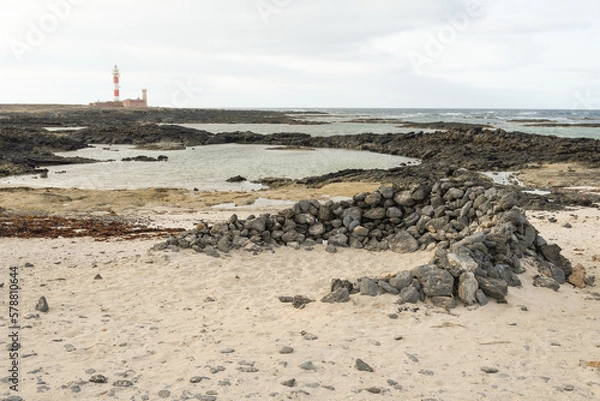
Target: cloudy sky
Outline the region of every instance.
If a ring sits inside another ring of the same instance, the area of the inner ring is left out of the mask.
[[[600,1],[592,0],[169,0],[0,0],[0,103],[86,103],[112,99],[112,67],[117,63],[121,71],[121,98],[138,98],[142,87],[148,89],[150,105],[180,107],[404,107],[559,108],[600,108]]]

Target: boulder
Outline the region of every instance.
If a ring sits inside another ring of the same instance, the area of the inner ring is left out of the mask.
[[[441,296],[452,296],[454,287],[454,277],[449,272],[434,265],[423,265],[425,266],[420,266],[412,270],[413,277],[416,277],[422,286],[422,289],[426,296],[430,297]]]
[[[479,287],[487,297],[489,297],[501,302],[505,302],[506,301],[505,297],[508,292],[508,284],[504,280],[496,278],[487,277],[476,275],[475,277],[479,285]]]
[[[479,284],[473,272],[469,271],[462,273],[459,279],[458,294],[459,299],[467,306],[474,305],[477,301],[476,293],[479,288]]]
[[[406,231],[401,231],[394,236],[389,242],[389,246],[392,251],[399,253],[409,253],[414,252],[418,250],[420,246],[418,242],[411,234]]]
[[[399,272],[389,280],[389,284],[396,289],[401,290],[411,285],[413,280],[413,276],[411,271],[402,271]]]

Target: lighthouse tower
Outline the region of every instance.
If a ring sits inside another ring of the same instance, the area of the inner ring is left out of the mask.
[[[120,74],[117,65],[115,65],[113,71],[114,94],[114,101],[116,102],[120,102],[120,93],[119,88],[120,90],[119,80]]]

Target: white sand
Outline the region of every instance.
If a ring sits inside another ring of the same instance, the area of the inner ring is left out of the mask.
[[[582,365],[581,361],[600,360],[600,300],[592,300],[595,288],[577,289],[564,284],[558,292],[532,286],[533,270],[522,275],[523,288],[510,288],[507,305],[491,304],[470,312],[461,306],[450,313],[418,303],[418,312],[401,312],[396,320],[387,316],[399,310],[392,295],[369,297],[354,295],[349,303],[332,305],[318,302],[327,292],[331,277],[350,279],[411,268],[428,261],[430,254],[375,253],[345,249],[332,256],[319,245],[312,251],[284,248],[255,255],[240,250],[218,259],[188,251],[174,253],[148,251],[157,241],[30,240],[0,239],[3,270],[0,282],[8,282],[8,266],[20,265],[21,293],[21,373],[20,396],[27,400],[84,400],[107,399],[129,400],[158,399],[160,390],[170,390],[167,400],[193,399],[194,395],[214,394],[217,400],[356,400],[379,399],[402,400],[600,400],[600,371]],[[567,257],[598,275],[599,262],[592,259],[600,253],[598,245],[600,213],[594,208],[556,214],[557,224],[535,217],[552,213],[529,213],[531,221],[545,238],[562,246]],[[8,297],[6,285],[0,291],[3,372],[7,367]],[[318,300],[300,310],[279,302],[278,295],[303,295]],[[33,310],[40,295],[47,297],[51,310],[44,314]],[[359,357],[375,369],[373,373],[357,371],[353,365]],[[108,377],[108,384],[86,383],[94,373]],[[242,361],[253,362],[257,372],[239,372]],[[118,380],[132,380],[133,387],[115,388],[112,384]],[[298,365],[311,360],[317,371],[303,371]],[[291,355],[278,354],[283,345],[295,348]],[[300,335],[303,330],[319,337],[309,342]],[[11,394],[6,383],[0,383],[0,396]],[[284,387],[281,381],[296,378],[296,387]],[[483,365],[499,369],[495,375],[482,372]],[[381,388],[381,396],[364,391],[368,387]],[[189,382],[193,376],[209,377],[195,384]],[[226,370],[211,374],[210,367],[222,366]],[[79,393],[71,388],[81,381]],[[401,388],[390,385],[388,380],[396,381]],[[560,226],[569,221],[573,229]],[[230,347],[234,353],[220,353]],[[24,318],[39,313],[39,318]],[[27,261],[35,267],[23,267]],[[98,273],[104,279],[93,280]]]

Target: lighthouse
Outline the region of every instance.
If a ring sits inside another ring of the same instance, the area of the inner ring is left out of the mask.
[[[116,102],[120,102],[120,97],[119,88],[120,90],[119,80],[120,74],[117,65],[115,65],[113,70],[113,74],[114,94],[114,101]]]

